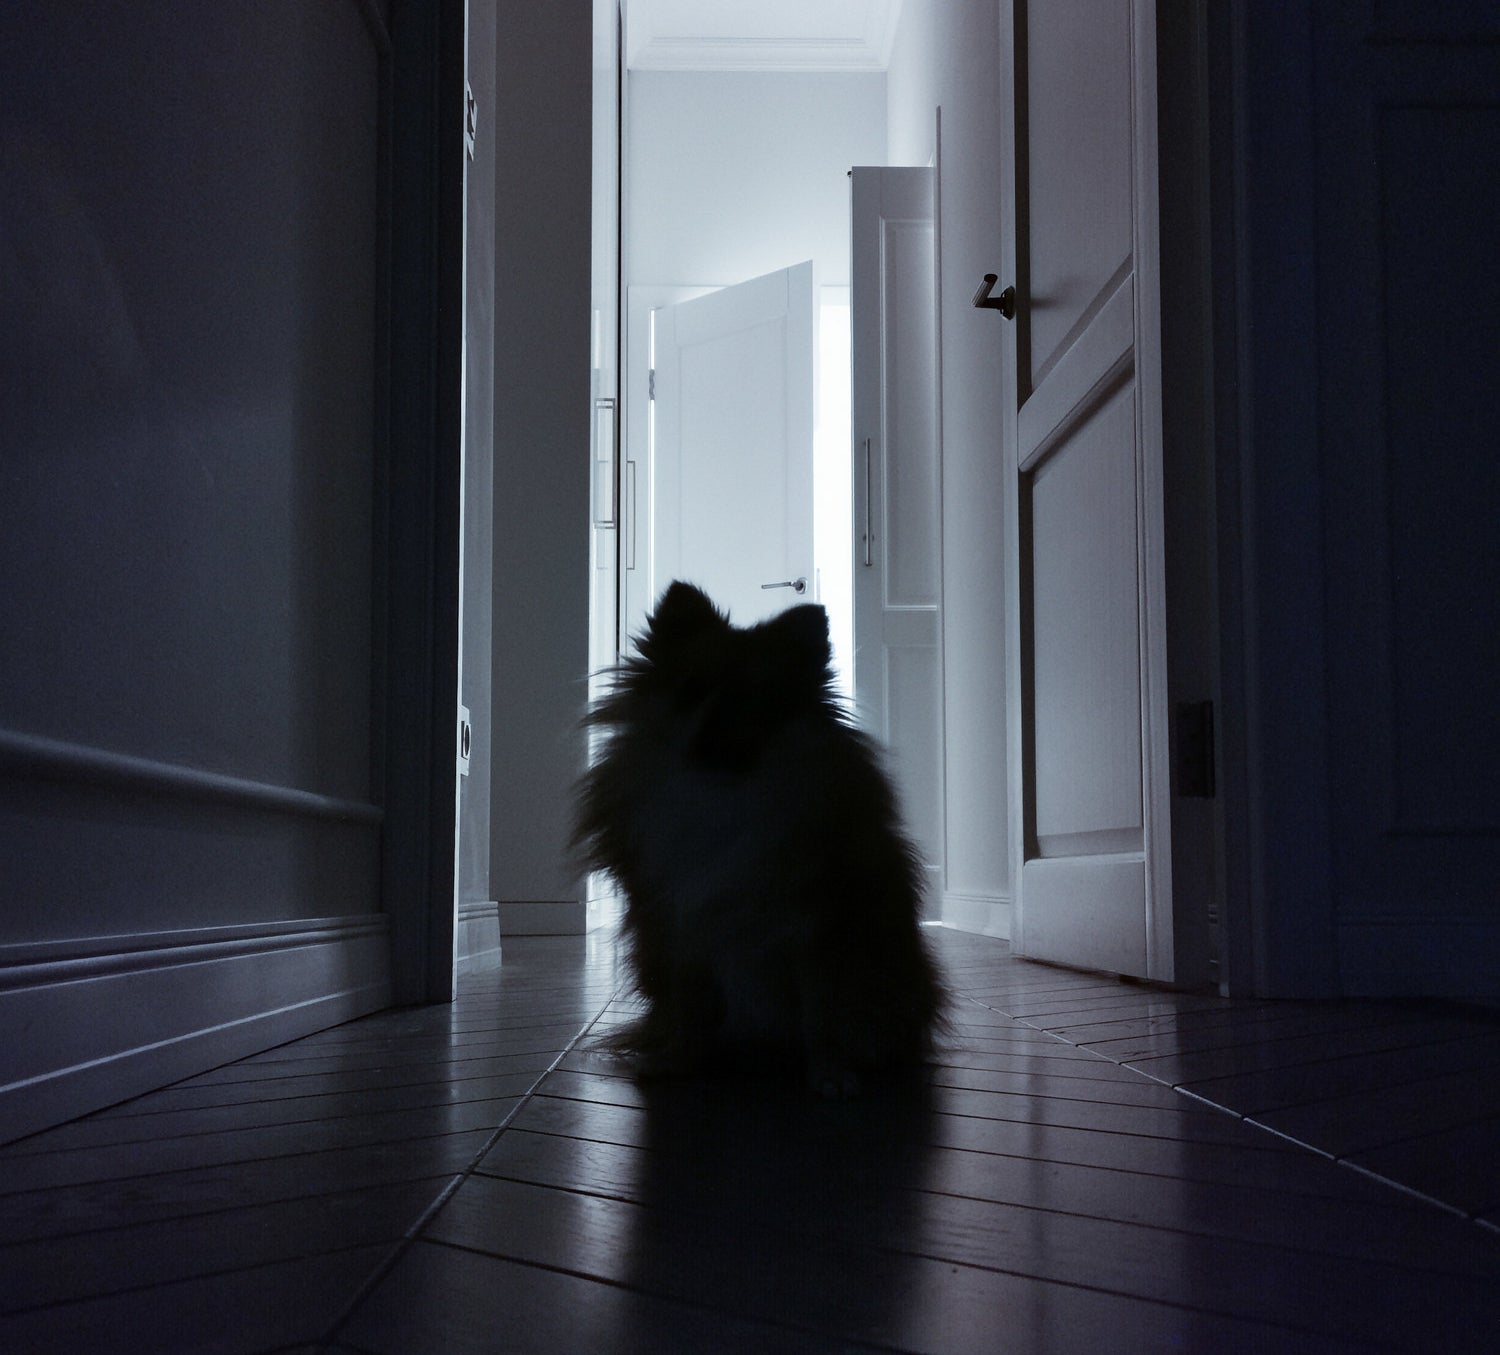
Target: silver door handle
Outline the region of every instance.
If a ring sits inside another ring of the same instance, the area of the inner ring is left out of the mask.
[[[765,583],[760,586],[763,591],[781,588],[790,588],[799,595],[805,593],[807,586],[807,581],[805,577],[799,577],[793,580]]]

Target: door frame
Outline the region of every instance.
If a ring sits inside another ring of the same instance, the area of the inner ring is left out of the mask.
[[[629,654],[634,636],[656,601],[649,587],[651,575],[653,448],[650,433],[651,405],[650,391],[652,316],[656,309],[720,290],[724,284],[697,285],[638,285],[626,287],[619,415],[619,443],[616,458],[621,539],[619,575],[618,654]]]
[[[467,0],[426,0],[393,8],[384,60],[387,114],[380,137],[380,252],[385,279],[379,367],[384,373],[376,451],[375,708],[372,714],[384,814],[380,866],[382,906],[390,918],[393,994],[397,1005],[453,1000],[458,796],[455,734],[458,729],[461,589],[465,175],[464,143]]]

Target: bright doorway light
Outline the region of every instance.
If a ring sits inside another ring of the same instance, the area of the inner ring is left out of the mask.
[[[848,287],[821,288],[818,334],[817,393],[814,447],[814,556],[817,573],[817,595],[828,614],[838,692],[853,705],[853,634],[851,413],[850,304]]]

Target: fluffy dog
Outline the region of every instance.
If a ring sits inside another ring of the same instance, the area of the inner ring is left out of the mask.
[[[589,722],[607,732],[602,751],[581,784],[575,839],[589,864],[612,875],[625,896],[624,931],[645,1014],[611,1042],[637,1057],[642,1075],[688,1074],[712,1067],[797,1068],[821,1094],[852,1095],[864,1073],[919,1062],[927,1052],[946,999],[918,927],[920,887],[916,858],[900,827],[893,790],[869,741],[854,727],[832,691],[827,619],[821,606],[802,604],[748,629],[735,627],[696,586],[673,582]]]

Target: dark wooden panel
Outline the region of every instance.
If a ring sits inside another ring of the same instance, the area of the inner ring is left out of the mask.
[[[1210,1042],[1209,1047],[1179,1048],[1185,1044],[1200,1045],[1204,1042],[1174,1036],[1148,1037],[1142,1040],[1121,1042],[1115,1053],[1120,1060],[1173,1084],[1204,1078],[1302,1063],[1323,1061],[1387,1050],[1428,1047],[1450,1040],[1463,1040],[1471,1031],[1458,1022],[1397,1023],[1366,1028],[1355,1027],[1332,1032],[1258,1042],[1249,1040],[1228,1046]]]
[[[216,1355],[251,1355],[315,1338],[333,1323],[389,1248],[383,1245],[352,1250],[93,1299],[58,1310],[36,1309],[21,1314],[0,1316],[0,1345],[8,1351],[40,1355],[58,1350],[212,1352]]]
[[[490,1057],[417,1061],[397,1064],[389,1061],[369,1068],[341,1068],[327,1072],[236,1080],[225,1077],[210,1081],[196,1079],[150,1094],[149,1114],[227,1106],[243,1102],[269,1102],[311,1096],[328,1096],[447,1082],[462,1082],[472,1086],[478,1081],[529,1074],[535,1077],[549,1066],[556,1055],[549,1050],[536,1053]],[[99,1113],[96,1118],[124,1117],[145,1113],[139,1099]]]
[[[781,1324],[751,1322],[657,1298],[575,1274],[539,1268],[435,1244],[421,1243],[406,1254],[344,1330],[348,1340],[377,1355],[411,1355],[415,1351],[441,1351],[451,1355],[494,1355],[499,1349],[519,1355],[643,1355],[671,1351],[712,1351],[732,1355],[761,1355],[769,1350],[794,1355],[873,1349],[865,1345],[834,1344],[789,1330]]]
[[[1500,1119],[1492,1119],[1448,1131],[1414,1137],[1400,1143],[1356,1153],[1349,1160],[1354,1164],[1470,1214],[1487,1214],[1500,1205]]]
[[[1492,1081],[1494,1068],[1500,1067],[1500,1043],[1490,1036],[1471,1039],[1275,1068],[1228,1076],[1193,1080],[1179,1084],[1182,1089],[1245,1115],[1327,1099],[1409,1085],[1452,1072],[1467,1072]]]
[[[930,1079],[935,1086],[1056,1100],[1073,1100],[1118,1105],[1150,1107],[1175,1111],[1200,1108],[1184,1104],[1183,1098],[1168,1087],[1136,1076],[1132,1078],[1095,1078],[1084,1076],[1052,1076],[1047,1072],[1027,1070],[1009,1072],[938,1065],[931,1070]],[[1112,1067],[1100,1060],[1099,1068]]]
[[[84,1149],[105,1149],[137,1143],[146,1144],[188,1136],[236,1134],[260,1128],[283,1128],[290,1132],[348,1120],[375,1123],[382,1117],[410,1111],[438,1111],[479,1102],[492,1106],[498,1101],[521,1096],[537,1082],[539,1073],[523,1072],[494,1077],[460,1078],[394,1087],[302,1097],[286,1097],[188,1109],[88,1118],[76,1121],[15,1145],[7,1160],[23,1162],[29,1149],[38,1157]]]
[[[1486,1121],[1500,1121],[1500,1079],[1470,1072],[1390,1088],[1374,1089],[1335,1099],[1328,1099],[1261,1113],[1256,1122],[1343,1158],[1386,1145],[1458,1129]]]
[[[1498,1256],[1475,1246],[1471,1230],[1460,1221],[1343,1173],[1354,1189],[1340,1196],[1312,1196],[1267,1184],[1263,1186],[1213,1185],[1083,1165],[1050,1163],[931,1147],[920,1155],[919,1170],[902,1174],[898,1189],[1179,1232],[1201,1239],[1230,1239],[1335,1256],[1441,1269],[1484,1279],[1494,1276]],[[714,1209],[715,1198],[738,1216],[771,1218],[770,1211],[801,1212],[804,1229],[832,1235],[881,1235],[880,1215],[890,1184],[868,1187],[868,1181],[884,1182],[892,1162],[879,1141],[838,1142],[816,1157],[823,1176],[811,1181],[809,1165],[790,1171],[764,1160],[719,1164],[681,1154],[664,1163],[657,1151],[510,1129],[480,1164],[483,1173],[559,1188],[661,1204],[662,1182],[675,1190],[671,1207]],[[1048,1225],[1017,1217],[1019,1231],[1036,1238]],[[894,1237],[891,1245],[900,1251],[915,1246],[915,1235]],[[1134,1247],[1150,1252],[1149,1236],[1140,1234]],[[1045,1262],[1020,1263],[1023,1270]]]
[[[497,1127],[517,1104],[515,1097],[311,1123],[248,1129],[91,1149],[80,1153],[36,1153],[0,1158],[0,1193],[131,1177],[200,1166],[221,1165],[300,1152],[314,1152]]]
[[[708,1228],[727,1215],[736,1219],[735,1231],[714,1230],[716,1245],[754,1251],[796,1219],[784,1246],[801,1249],[810,1235],[853,1249],[867,1246],[1164,1301],[1188,1302],[1202,1310],[1377,1340],[1409,1332],[1408,1340],[1433,1349],[1457,1335],[1453,1310],[1479,1321],[1500,1319],[1500,1297],[1489,1294],[1500,1265],[1493,1263],[1477,1276],[1439,1280],[1387,1263],[1373,1263],[1312,1253],[1290,1216],[1274,1245],[1256,1246],[1221,1236],[1208,1248],[1180,1214],[1172,1229],[1152,1229],[1065,1212],[974,1198],[967,1186],[959,1193],[910,1192],[905,1182],[883,1180],[878,1160],[837,1170],[837,1150],[831,1143],[825,1159],[750,1151],[749,1137],[734,1143],[731,1159],[673,1157],[627,1148],[531,1135],[514,1144],[507,1134],[485,1160],[484,1171],[561,1191],[628,1201],[661,1211],[691,1233],[695,1216]],[[594,1208],[557,1193],[535,1197],[562,1210]]]
[[[928,1127],[931,1144],[1030,1160],[1107,1167],[1192,1181],[1268,1185],[1274,1188],[1335,1195],[1364,1191],[1367,1187],[1323,1161],[1290,1150],[1271,1136],[1247,1134],[1240,1147],[1211,1143],[1192,1143],[1149,1137],[937,1114]],[[628,1145],[662,1147],[661,1139],[680,1132],[684,1144],[700,1151],[699,1136],[686,1121],[679,1132],[662,1119],[652,1123],[642,1109],[553,1098],[543,1095],[526,1102],[512,1123],[518,1128]],[[844,1120],[840,1131],[848,1136],[859,1132],[859,1126]],[[767,1133],[795,1132],[787,1128]]]
[[[1064,1060],[1022,1054],[964,1049],[942,1049],[935,1055],[935,1062],[939,1065],[956,1069],[993,1071],[1004,1073],[1034,1074],[1058,1081],[1075,1078],[1090,1081],[1138,1081],[1142,1075],[1101,1057]]]
[[[468,1167],[493,1134],[487,1129],[430,1138],[409,1138],[362,1147],[301,1152],[240,1162],[0,1194],[0,1235],[7,1243],[70,1235],[82,1255],[93,1245],[85,1235],[98,1231],[431,1177],[450,1178]]]
[[[75,1237],[61,1237],[0,1247],[0,1312],[10,1313],[134,1290],[157,1288],[183,1280],[223,1273],[251,1270],[274,1263],[318,1257],[326,1253],[400,1241],[446,1184],[442,1177],[241,1208],[109,1229],[90,1237],[83,1247]]]
[[[1100,1347],[1139,1348],[1184,1341],[1223,1350],[1248,1349],[1279,1338],[1274,1329],[921,1256],[895,1254],[857,1243],[830,1243],[802,1235],[790,1246],[784,1225],[768,1230],[726,1230],[708,1221],[610,1199],[477,1177],[468,1180],[429,1228],[428,1236],[476,1250],[599,1278],[665,1297],[701,1304],[738,1318],[771,1320],[841,1341],[856,1340],[916,1351],[992,1351],[1008,1344],[1039,1351]]]

